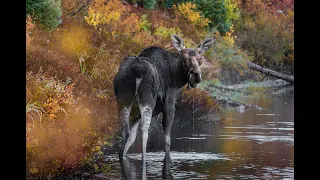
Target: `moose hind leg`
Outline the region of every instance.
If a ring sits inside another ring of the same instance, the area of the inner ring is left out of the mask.
[[[142,160],[144,163],[145,159],[146,153],[146,148],[148,137],[148,132],[152,116],[152,108],[149,106],[138,106],[140,107],[141,117],[141,123],[142,141]]]
[[[140,119],[135,122],[134,123],[131,128],[130,134],[128,138],[124,148],[123,155],[125,156],[127,152],[130,147],[134,142],[136,138],[137,134],[137,131],[140,123]]]
[[[130,134],[130,129],[129,118],[132,105],[131,104],[127,106],[123,106],[123,107],[120,111],[120,120],[122,124],[122,147],[120,153],[120,157],[122,157],[124,148],[128,138]]]

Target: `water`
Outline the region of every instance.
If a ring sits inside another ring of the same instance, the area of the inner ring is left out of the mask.
[[[289,88],[285,92],[275,95],[269,95],[255,100],[255,104],[271,111],[264,111],[253,108],[242,109],[232,108],[224,108],[223,121],[218,123],[212,124],[198,125],[186,127],[173,127],[171,138],[171,163],[164,159],[164,143],[163,134],[161,128],[154,129],[150,132],[147,146],[146,169],[146,174],[143,175],[141,165],[141,139],[139,134],[134,145],[130,148],[128,157],[125,161],[125,165],[121,167],[116,152],[106,157],[106,161],[111,165],[111,172],[105,176],[116,178],[139,179],[144,176],[149,179],[162,179],[166,178],[171,179],[293,179],[294,173],[294,95],[293,88]]]

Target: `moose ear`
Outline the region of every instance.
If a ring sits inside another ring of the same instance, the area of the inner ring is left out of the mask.
[[[213,44],[214,40],[213,38],[208,38],[206,39],[205,39],[203,43],[199,44],[200,45],[196,48],[200,51],[199,52],[203,53],[203,52],[208,50],[211,46]]]
[[[184,49],[185,49],[184,43],[182,39],[177,35],[173,34],[171,35],[172,41],[172,42],[175,48],[180,52]]]

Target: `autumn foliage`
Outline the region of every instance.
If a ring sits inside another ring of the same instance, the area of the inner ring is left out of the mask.
[[[282,72],[286,74],[293,74],[294,54],[294,21],[293,0],[282,0],[278,1],[264,0],[250,0],[240,6],[243,12],[241,20],[237,27],[237,32],[238,36],[237,43],[244,49],[248,50],[254,58],[254,62],[274,70]]]
[[[33,25],[32,20],[30,16],[28,16],[26,20],[26,46],[29,46],[30,42],[31,44],[32,38],[30,34],[32,33],[32,28],[33,30],[34,24]]]
[[[26,17],[26,136],[27,176],[44,177],[70,170],[74,171],[85,166],[91,166],[95,172],[100,172],[104,165],[96,163],[96,157],[102,154],[102,148],[117,139],[120,125],[117,114],[117,108],[112,83],[121,61],[124,57],[138,55],[142,49],[152,45],[156,45],[175,52],[171,42],[170,34],[177,34],[182,37],[187,47],[196,48],[205,37],[211,37],[215,38],[215,44],[205,55],[207,60],[212,64],[204,73],[204,78],[225,83],[238,83],[248,77],[245,67],[245,61],[254,59],[259,62],[276,62],[280,59],[286,62],[293,62],[293,43],[292,39],[293,28],[291,20],[293,16],[293,12],[286,2],[273,4],[260,1],[248,1],[248,5],[243,5],[237,1],[227,0],[226,6],[227,10],[222,19],[217,19],[219,13],[212,9],[205,11],[205,3],[194,2],[184,2],[178,3],[166,10],[158,8],[152,10],[148,10],[123,3],[119,0],[94,0],[90,1],[80,0],[73,1],[67,0],[62,2],[62,14],[60,18],[60,3],[56,3],[50,14],[50,20],[54,19],[52,31],[48,31],[39,20],[35,20],[36,14]],[[211,111],[218,114],[219,106],[211,97],[209,93],[200,89],[188,90],[184,88],[179,106],[190,112],[190,104],[195,105],[199,111]],[[271,43],[264,39],[263,32],[271,38],[279,51],[269,46],[261,52],[262,42]],[[253,37],[263,40],[260,45],[253,43]],[[277,13],[276,8],[282,8],[284,13]],[[278,36],[285,38],[285,43],[278,40]],[[233,22],[238,19],[242,21],[240,25]],[[242,11],[241,18],[239,18],[238,10]],[[276,23],[275,27],[280,29],[274,29],[271,23]],[[221,28],[215,30],[220,22]],[[226,25],[227,18],[230,24]],[[215,13],[213,17],[209,15]],[[257,32],[255,37],[253,32]]]

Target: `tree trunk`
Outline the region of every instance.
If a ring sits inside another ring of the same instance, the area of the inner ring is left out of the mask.
[[[260,72],[264,74],[272,76],[277,78],[282,79],[289,82],[294,83],[294,77],[292,76],[288,76],[272,70],[265,68],[253,63],[254,62],[248,61],[247,64],[249,68]]]

